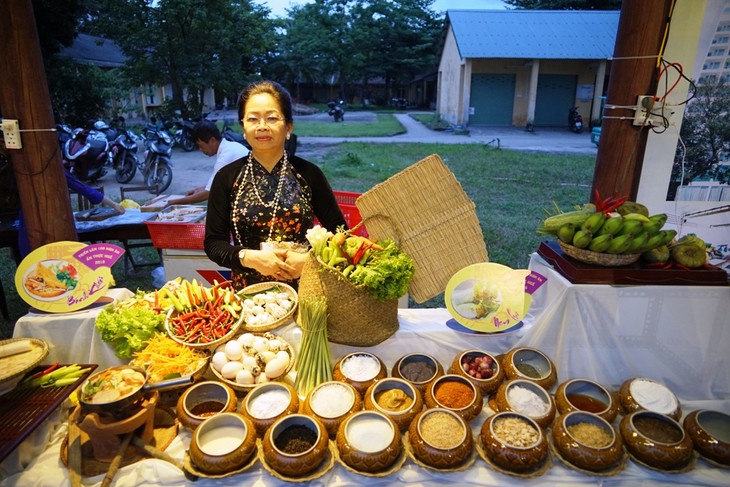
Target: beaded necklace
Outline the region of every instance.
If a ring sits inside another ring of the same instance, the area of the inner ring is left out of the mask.
[[[257,184],[253,177],[253,156],[251,150],[248,156],[247,164],[242,176],[239,176],[239,186],[236,197],[234,201],[234,211],[238,210],[240,201],[245,183],[251,173],[251,182],[254,189],[254,193],[259,203],[266,208],[273,208],[272,215],[269,225],[269,231],[267,241],[271,241],[274,222],[278,208],[288,163],[287,151],[284,151],[277,189],[272,202],[268,203],[264,202],[259,192]],[[235,222],[233,224],[235,235],[239,245],[243,245],[238,226]]]

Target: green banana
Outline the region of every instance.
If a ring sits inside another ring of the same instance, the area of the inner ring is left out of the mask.
[[[663,233],[662,245],[667,245],[676,237],[677,233],[677,231],[673,229],[666,229],[668,230],[663,230],[659,233]]]
[[[592,232],[583,230],[577,230],[573,236],[572,245],[578,248],[583,248],[587,247],[593,238]]]
[[[607,234],[615,235],[622,227],[624,223],[623,218],[620,216],[616,217],[612,217],[605,220],[605,221],[596,234],[596,236]]]
[[[632,235],[636,235],[644,230],[644,225],[641,221],[634,219],[625,219],[624,223],[617,233],[614,236]]]
[[[599,236],[592,239],[588,246],[588,250],[601,253],[605,251],[609,246],[614,237],[608,234],[606,235]]]
[[[646,232],[641,232],[639,235],[634,237],[629,247],[625,253],[638,253],[641,248],[646,244],[649,238],[649,234]]]
[[[640,213],[628,213],[630,214],[623,215],[625,220],[638,220],[644,223],[648,223],[650,221],[648,217],[647,216]]]
[[[656,214],[649,216],[649,219],[651,223],[659,223],[659,228],[663,227],[666,222],[668,218],[667,214],[665,213],[658,213],[660,214]]]
[[[571,244],[573,240],[573,237],[575,233],[575,225],[569,222],[561,226],[559,230],[557,235],[560,240],[566,243]]]
[[[607,216],[602,212],[596,212],[583,222],[581,229],[591,231],[595,235],[600,228],[603,224]]]
[[[657,234],[662,229],[663,225],[658,221],[651,221],[651,219],[648,223],[644,223],[643,226],[644,230],[651,236]]]
[[[629,234],[625,234],[620,236],[613,238],[610,243],[605,252],[611,254],[620,254],[625,252],[629,247],[633,239],[633,235]]]
[[[653,249],[660,246],[664,245],[663,242],[665,235],[661,232],[654,234],[649,236],[649,238],[644,246],[640,249],[642,253]]]

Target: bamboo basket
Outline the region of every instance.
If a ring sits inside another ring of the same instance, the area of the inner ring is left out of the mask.
[[[629,265],[635,263],[639,258],[641,254],[637,253],[631,254],[615,254],[601,253],[575,247],[559,240],[558,243],[565,254],[583,263],[593,264],[605,267],[611,267]]]
[[[369,236],[372,240],[391,239],[414,260],[416,271],[408,290],[415,301],[421,303],[442,293],[453,274],[469,265],[488,261],[487,248],[475,210],[475,204],[470,200],[453,174],[438,155],[433,154],[412,165],[364,193],[355,202],[365,222]]]

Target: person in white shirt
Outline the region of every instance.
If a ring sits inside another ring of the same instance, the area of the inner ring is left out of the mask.
[[[216,161],[212,172],[206,186],[191,189],[186,192],[184,197],[169,200],[167,204],[172,205],[189,204],[207,201],[214,176],[220,169],[230,163],[247,156],[249,152],[244,145],[224,139],[215,123],[208,120],[204,120],[197,123],[193,128],[191,133],[191,137],[198,147],[208,157],[216,156]]]

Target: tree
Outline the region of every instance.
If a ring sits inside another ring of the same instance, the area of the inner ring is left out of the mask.
[[[706,81],[697,87],[695,97],[689,102],[685,111],[680,132],[682,142],[686,148],[678,147],[672,170],[669,199],[673,199],[673,194],[680,183],[685,185],[696,180],[713,180],[725,184],[730,183],[730,168],[727,164],[728,154],[730,154],[730,86],[722,79],[718,81]]]
[[[622,0],[502,0],[507,4],[519,9],[548,10],[620,10],[621,6]]]

